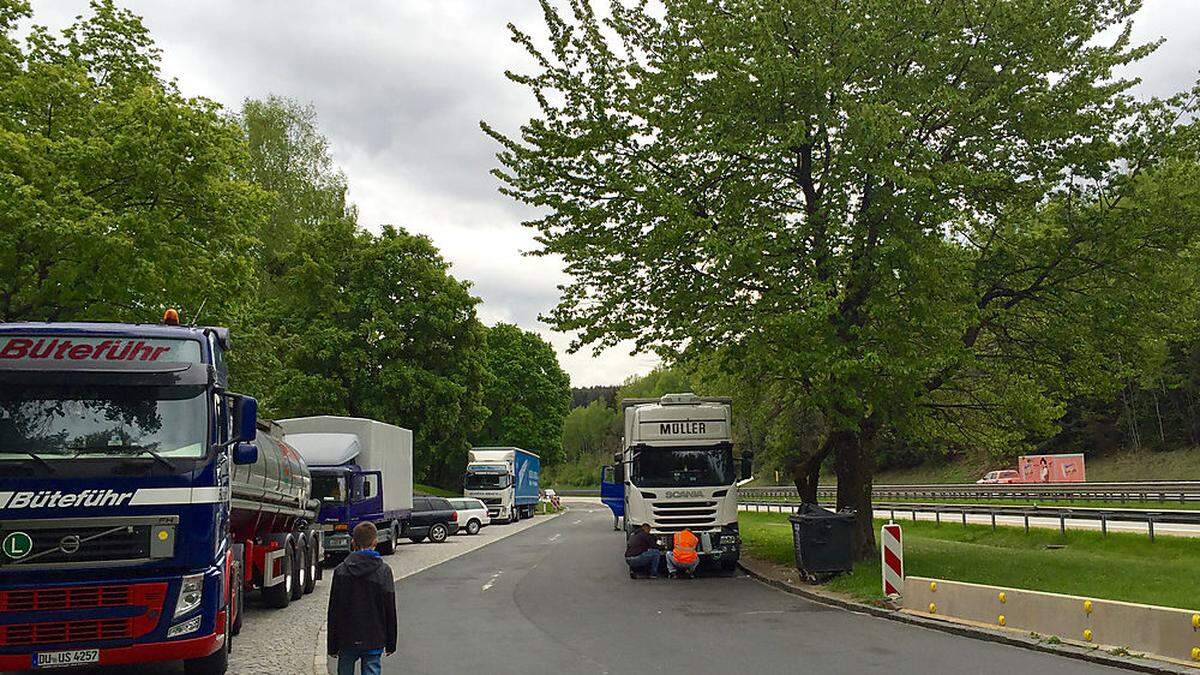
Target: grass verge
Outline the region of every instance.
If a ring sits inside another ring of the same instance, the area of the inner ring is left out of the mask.
[[[911,575],[1192,609],[1200,607],[1200,577],[1194,569],[1200,557],[1200,539],[1159,536],[1153,544],[1144,535],[1111,533],[1105,538],[1098,532],[1068,530],[1065,536],[1054,530],[1035,530],[1026,535],[1022,528],[1000,527],[994,532],[989,526],[903,522],[906,573]],[[792,530],[785,514],[742,512],[738,518],[747,553],[756,557],[793,566]],[[853,573],[836,578],[828,584],[828,589],[849,594],[859,600],[869,601],[881,598],[879,561],[857,565]]]
[[[443,497],[462,497],[461,491],[457,491],[447,490],[442,488],[420,484],[413,484],[413,492],[427,495]]]

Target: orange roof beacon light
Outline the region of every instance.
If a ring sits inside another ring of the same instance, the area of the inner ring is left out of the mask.
[[[162,320],[164,324],[172,326],[178,326],[180,322],[179,314],[177,310],[173,308],[169,308],[165,310]]]

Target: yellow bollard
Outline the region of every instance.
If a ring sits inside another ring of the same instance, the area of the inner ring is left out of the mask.
[[[935,603],[929,603],[928,608],[928,612],[931,614],[935,614],[937,609]]]
[[[937,590],[937,583],[936,581],[932,581],[931,583],[930,581],[930,588],[931,592],[936,592]]]
[[[1005,626],[1006,624],[1006,617],[1003,615],[999,615],[997,622],[999,626]]]
[[[1200,661],[1200,647],[1196,647],[1192,649],[1191,654],[1193,660]]]
[[[1200,614],[1193,614],[1192,619],[1192,625],[1194,629],[1200,630]]]
[[[1006,593],[1002,591],[998,595],[998,599],[1001,604],[1006,603]]]
[[[1085,600],[1083,604],[1083,608],[1086,614],[1091,614],[1093,608],[1093,604],[1091,600]]]
[[[1085,629],[1083,632],[1083,639],[1088,642],[1092,641],[1093,634],[1091,629]]]

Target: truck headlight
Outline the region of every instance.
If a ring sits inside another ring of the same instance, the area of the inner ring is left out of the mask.
[[[203,596],[204,575],[202,573],[183,577],[173,617],[177,619],[200,606]]]

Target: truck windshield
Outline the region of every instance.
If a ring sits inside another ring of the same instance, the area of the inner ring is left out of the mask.
[[[148,451],[167,457],[196,458],[205,456],[208,414],[204,387],[107,386],[49,387],[14,385],[0,389],[0,459],[27,457],[32,453],[45,460],[106,457],[149,457]]]
[[[633,464],[631,482],[640,487],[673,487],[729,485],[735,481],[735,473],[731,444],[724,443],[719,445],[674,447],[641,447]]]
[[[509,477],[504,474],[491,474],[467,473],[464,482],[464,487],[467,489],[477,490],[484,489],[502,489],[508,487],[509,483]]]
[[[328,475],[314,475],[312,477],[312,495],[314,499],[335,501],[339,503],[345,501],[346,495],[345,482],[344,477]]]

